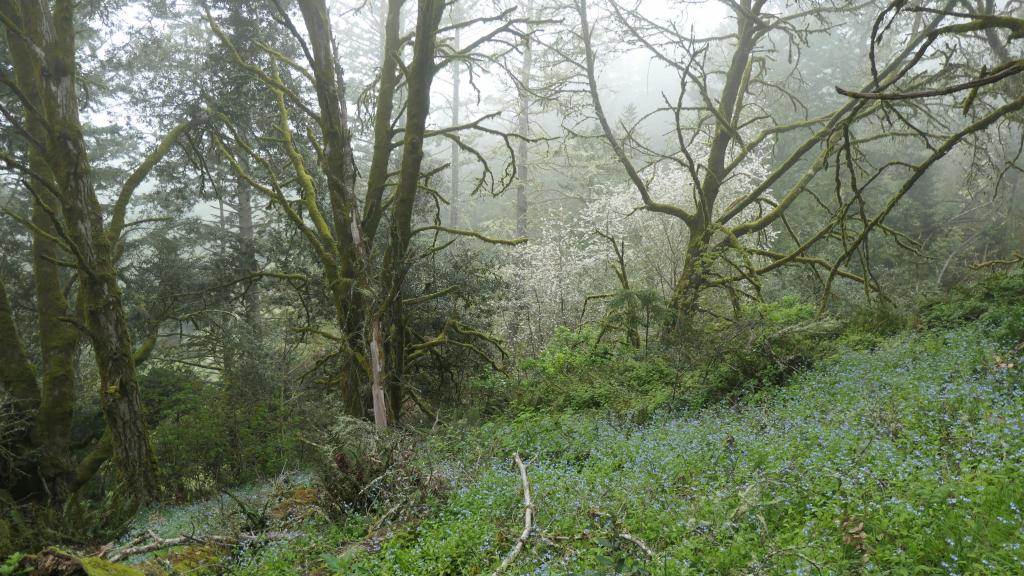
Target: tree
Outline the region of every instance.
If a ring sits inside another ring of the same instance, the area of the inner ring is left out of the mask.
[[[461,166],[461,150],[457,142],[453,141],[450,144],[450,170],[451,190],[449,198],[450,203],[449,214],[449,224],[453,227],[459,227],[459,211],[461,176],[460,170]],[[461,100],[461,63],[454,59],[451,63],[452,73],[452,87],[451,120],[452,125],[460,124]],[[454,22],[461,20],[463,8],[461,3],[457,2],[453,4],[452,17]],[[455,28],[452,44],[452,48],[457,52],[461,47],[461,29]]]
[[[868,99],[847,100],[826,113],[787,119],[765,113],[765,106],[772,98],[789,101],[796,110],[811,110],[787,89],[787,82],[800,74],[800,57],[792,58],[786,74],[772,75],[766,59],[781,43],[796,55],[820,34],[834,29],[844,14],[863,8],[848,2],[797,2],[778,9],[765,0],[750,0],[728,4],[734,28],[724,36],[702,37],[679,32],[687,28],[681,23],[650,18],[642,11],[610,2],[607,14],[621,33],[678,77],[679,92],[665,95],[662,107],[641,115],[641,120],[660,114],[673,118],[673,149],[643,142],[639,124],[624,127],[627,137],[619,139],[603,107],[593,42],[594,28],[586,0],[575,2],[579,41],[584,57],[578,66],[586,81],[594,116],[647,211],[669,215],[682,221],[688,232],[686,258],[675,284],[672,302],[675,318],[670,331],[679,334],[693,331],[703,292],[711,288],[758,291],[761,275],[787,265],[805,265],[823,272],[822,309],[826,306],[835,279],[843,278],[863,284],[869,293],[880,290],[871,274],[866,240],[872,231],[896,238],[900,234],[884,225],[885,218],[922,175],[968,134],[979,132],[1020,107],[1019,103],[1008,104],[969,124],[957,126],[938,122],[924,130],[908,118],[909,112]],[[915,64],[938,57],[927,50],[941,30],[943,15],[932,15],[918,22],[911,35],[895,46],[885,63],[874,60],[863,92],[881,92],[912,76]],[[824,224],[808,237],[794,238],[796,248],[784,253],[761,247],[743,247],[742,238],[762,233],[775,224],[788,229],[786,213],[798,200],[812,196],[819,202],[828,186],[835,189]],[[874,166],[864,161],[859,149],[866,143],[897,136],[911,140],[919,138],[935,152],[919,164],[907,166],[896,160]],[[723,185],[744,173],[750,155],[781,144],[790,152],[775,159],[765,177],[751,184],[740,197],[727,201],[721,195]],[[671,200],[654,198],[639,166],[652,166],[674,162],[688,173],[688,181]],[[902,184],[890,193],[878,188],[877,179],[899,171]],[[747,221],[738,217],[753,206],[759,217]],[[692,209],[679,202],[678,197],[693,198]],[[942,135],[937,142],[926,136],[931,130]],[[903,126],[897,130],[886,124],[892,118]],[[694,152],[697,146],[707,150],[706,156]]]
[[[34,250],[40,265],[35,269],[41,334],[53,327],[60,338],[48,333],[41,336],[48,348],[39,387],[28,385],[26,381],[11,387],[22,392],[18,399],[30,406],[52,405],[54,410],[42,411],[36,426],[41,438],[58,430],[57,436],[43,440],[49,454],[60,454],[68,441],[61,422],[47,421],[51,417],[66,418],[70,409],[68,363],[72,362],[79,332],[84,335],[93,350],[100,377],[101,405],[109,432],[110,453],[130,495],[146,501],[158,492],[154,460],[145,426],[136,375],[136,356],[145,356],[146,347],[134,350],[122,301],[117,262],[129,205],[135,191],[190,123],[181,123],[169,132],[122,184],[108,218],[98,197],[79,111],[76,42],[76,3],[64,0],[49,3],[3,2],[0,9],[15,76],[0,79],[15,96],[22,110],[22,122],[5,114],[21,136],[26,152],[19,156],[5,153],[4,160],[9,170],[19,175],[36,204],[31,221],[14,215],[42,238]],[[74,269],[77,292],[73,308],[49,289],[60,291],[61,284],[49,264]],[[8,328],[3,338],[8,342],[19,342],[19,335]],[[90,457],[86,462],[97,468],[103,453],[97,453],[98,462]],[[14,345],[14,355],[28,362]]]
[[[870,36],[870,64],[873,69],[884,38],[907,36],[901,22],[928,16],[942,21],[921,43],[922,49],[945,55],[940,59],[915,67],[913,74],[886,90],[864,92],[837,85],[836,93],[855,99],[881,101],[885,107],[907,104],[975,122],[958,135],[956,156],[951,147],[925,139],[925,145],[934,152],[929,159],[935,177],[948,180],[963,175],[959,198],[954,198],[955,208],[929,236],[932,241],[949,235],[947,250],[935,259],[935,285],[944,286],[951,280],[953,261],[960,260],[967,271],[1012,265],[1020,261],[1015,220],[1021,181],[1020,148],[1024,135],[1018,98],[1024,85],[1024,60],[1014,53],[1014,42],[1024,38],[1024,20],[1019,15],[1019,2],[997,3],[993,0],[978,0],[953,4],[933,1],[890,3],[873,20]],[[943,166],[933,159],[948,155],[955,158],[956,166]]]
[[[341,394],[347,413],[362,417],[370,406],[377,425],[385,426],[399,418],[404,397],[403,384],[410,354],[450,343],[447,331],[459,331],[458,321],[446,324],[443,335],[422,339],[408,334],[406,300],[420,302],[453,294],[454,287],[410,298],[406,286],[414,238],[419,234],[468,235],[490,240],[474,232],[438,224],[415,227],[415,212],[421,197],[436,193],[429,188],[430,170],[424,175],[425,141],[432,137],[448,137],[463,150],[473,150],[457,137],[460,130],[487,130],[480,120],[443,130],[427,130],[432,83],[438,71],[455,59],[464,58],[496,35],[514,32],[513,25],[526,20],[510,20],[444,59],[439,34],[507,18],[508,14],[440,27],[446,5],[436,0],[419,0],[415,30],[410,39],[400,36],[402,0],[390,0],[384,27],[384,48],[374,102],[371,154],[363,194],[358,194],[345,82],[331,30],[330,20],[324,0],[301,0],[299,6],[306,34],[304,39],[282,9],[278,16],[301,45],[306,67],[263,43],[267,65],[255,64],[243,57],[212,13],[206,14],[212,30],[231,53],[234,64],[276,96],[273,126],[238,126],[221,114],[223,131],[212,136],[237,174],[283,211],[317,254],[333,304],[338,334],[321,334],[336,341],[341,370]],[[301,90],[291,88],[291,73],[311,85],[318,101],[316,110],[304,103]],[[295,127],[299,118],[312,121],[305,138],[313,147],[304,151]],[[285,181],[295,180],[301,193],[298,203],[288,197]],[[390,172],[396,149],[402,151],[396,176]],[[404,62],[403,49],[411,41],[412,61]],[[275,160],[276,149],[289,159],[284,167]],[[250,169],[242,164],[243,157],[252,164]]]
[[[518,133],[525,138],[519,140],[517,165],[519,174],[516,189],[516,231],[519,236],[527,235],[528,213],[528,207],[527,188],[529,180],[528,161],[529,148],[527,139],[530,134],[531,78],[533,63],[533,50],[529,33],[524,39],[523,53],[519,83]],[[533,19],[533,0],[529,0],[526,8],[529,18]]]

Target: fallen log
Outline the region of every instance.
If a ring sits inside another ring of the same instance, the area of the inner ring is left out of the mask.
[[[21,562],[19,574],[29,574],[33,576],[145,576],[142,571],[134,567],[116,564],[111,561],[96,557],[80,557],[68,552],[57,549],[47,549],[36,555],[26,556]]]

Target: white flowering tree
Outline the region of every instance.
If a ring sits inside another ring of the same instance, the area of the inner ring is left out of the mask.
[[[502,272],[513,289],[505,308],[509,336],[520,344],[526,343],[535,348],[542,343],[560,326],[572,326],[584,321],[602,320],[605,326],[622,330],[634,344],[641,344],[637,314],[651,316],[662,301],[668,301],[675,291],[679,273],[684,267],[689,231],[679,219],[643,209],[631,184],[623,183],[616,185],[595,184],[588,192],[590,197],[579,211],[560,206],[538,223],[528,243],[516,248],[510,263]],[[653,198],[665,203],[674,199],[692,206],[692,199],[679,198],[679,191],[691,187],[690,174],[675,161],[666,161],[647,167],[642,173]],[[722,187],[722,197],[728,201],[739,199],[752,182],[764,177],[767,172],[766,146],[749,154],[742,170]],[[758,234],[745,237],[741,245],[751,250],[767,250],[775,240],[778,232],[769,225]],[[751,204],[738,216],[737,221],[750,222],[760,217],[775,203],[769,193],[762,202]],[[706,143],[694,147],[695,153],[705,157],[709,150]],[[638,320],[644,329],[650,328],[651,317]],[[597,306],[595,301],[604,301],[608,306]],[[763,256],[751,255],[758,261],[764,261]]]

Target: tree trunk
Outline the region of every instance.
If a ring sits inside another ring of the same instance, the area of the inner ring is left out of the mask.
[[[449,215],[450,226],[454,228],[459,226],[460,178],[461,149],[457,142],[452,141],[450,145],[451,160],[450,165],[451,190],[450,194]],[[461,67],[459,61],[455,59],[452,63],[452,119],[451,124],[456,127],[460,122],[461,103],[460,99]],[[456,28],[454,34],[453,49],[456,53],[461,47],[461,28]],[[456,2],[453,6],[453,24],[458,24],[461,17],[460,3]]]
[[[337,317],[342,336],[346,341],[341,350],[345,365],[340,379],[342,399],[348,414],[362,416],[364,409],[361,388],[361,371],[353,351],[362,348],[362,328],[366,316],[364,290],[353,289],[354,285],[366,288],[365,274],[366,263],[360,261],[363,249],[357,200],[354,191],[356,175],[347,110],[344,79],[337,64],[326,4],[324,0],[300,0],[299,5],[309,37],[314,60],[312,64],[318,103],[321,115],[320,125],[324,142],[325,170],[327,177],[338,258],[336,277],[332,279],[331,289],[334,296]]]
[[[72,464],[71,450],[76,381],[76,360],[80,339],[79,329],[61,317],[73,316],[66,300],[59,267],[54,262],[59,253],[55,243],[36,231],[33,235],[33,267],[41,361],[40,389],[41,401],[37,418],[37,435],[44,449],[44,474],[56,478],[63,478],[70,472]],[[32,223],[52,236],[56,234],[56,229],[37,200],[33,207]],[[52,205],[57,205],[48,193],[45,200]]]
[[[73,417],[76,378],[75,361],[80,337],[77,329],[61,317],[72,316],[66,299],[58,261],[65,258],[54,239],[58,234],[54,219],[58,217],[59,199],[54,195],[55,181],[43,150],[31,142],[28,146],[29,167],[35,177],[25,181],[34,196],[31,219],[33,225],[32,236],[33,270],[41,361],[40,367],[39,400],[35,438],[42,450],[42,473],[54,490],[61,493],[71,467],[71,429]],[[26,64],[15,68],[15,80],[27,99],[34,102],[42,102],[43,96],[42,66],[30,43],[41,43],[43,38],[27,32],[25,39],[7,28],[6,35],[12,59]],[[23,116],[25,129],[35,143],[44,143],[47,138],[46,122],[37,109],[26,108]],[[7,1],[2,8],[12,16],[15,23],[23,24],[23,13],[25,22],[38,21],[42,15],[38,5],[26,4],[19,13]]]
[[[56,0],[52,11],[33,8],[42,4],[27,2],[19,3],[24,10],[19,16],[25,37],[37,39],[46,59],[42,61],[35,53],[14,59],[16,74],[38,74],[43,96],[39,104],[48,127],[45,145],[46,162],[52,169],[59,196],[62,220],[80,270],[79,279],[85,328],[93,347],[100,376],[101,406],[111,433],[114,460],[132,495],[145,500],[155,495],[157,488],[154,459],[145,428],[133,357],[133,349],[123,309],[114,258],[114,241],[103,228],[102,209],[96,195],[78,111],[76,80],[74,3],[70,0]]]
[[[530,129],[530,87],[532,68],[532,49],[531,38],[529,34],[525,39],[522,68],[520,81],[521,85],[519,107],[518,131],[521,137],[518,146],[516,166],[518,174],[518,181],[516,189],[516,226],[517,236],[522,237],[526,236],[528,223],[528,201],[527,196],[528,174],[528,143],[525,139],[529,137]],[[533,18],[533,0],[529,0],[527,7],[527,18]]]
[[[700,227],[700,218],[697,223],[690,227],[690,237],[687,244],[686,255],[681,273],[676,283],[671,302],[672,316],[669,325],[668,340],[679,340],[692,336],[695,328],[695,317],[699,310],[699,298],[707,283],[707,272],[710,261],[708,251],[711,239],[708,229]]]
[[[238,203],[240,262],[243,274],[250,275],[257,273],[259,269],[256,253],[252,199],[250,188],[244,182],[240,182],[237,197]],[[247,286],[243,301],[245,318],[258,340],[261,332],[261,300],[257,286],[254,281],[251,286]]]
[[[368,248],[375,243],[376,235],[383,212],[383,199],[391,162],[393,132],[392,127],[394,104],[399,78],[399,64],[401,56],[401,8],[404,0],[387,0],[387,11],[384,28],[383,49],[379,85],[374,116],[373,151],[367,182],[367,193],[363,221],[364,238]]]
[[[695,329],[695,316],[699,309],[699,298],[707,283],[707,275],[713,263],[715,255],[709,251],[712,242],[714,217],[713,210],[727,175],[726,161],[728,150],[734,134],[732,126],[739,126],[743,97],[749,77],[751,56],[755,45],[754,37],[756,29],[753,17],[741,14],[737,18],[736,31],[737,45],[733,53],[718,106],[718,119],[709,152],[706,173],[702,181],[699,198],[692,219],[686,223],[689,233],[686,256],[682,272],[677,281],[672,300],[673,318],[670,324],[670,339],[690,337]]]
[[[246,282],[242,299],[244,323],[240,344],[239,365],[238,374],[243,392],[247,392],[262,404],[271,400],[271,384],[265,370],[261,300],[259,281],[254,278]],[[240,181],[238,185],[237,198],[239,261],[241,271],[244,276],[252,277],[259,272],[255,241],[252,195],[252,191],[248,184]]]
[[[396,422],[400,419],[402,399],[402,380],[404,373],[406,331],[401,290],[407,266],[406,257],[411,242],[413,212],[424,154],[423,145],[427,117],[430,109],[430,89],[436,69],[434,61],[437,31],[445,8],[444,0],[419,0],[413,58],[407,78],[408,99],[401,168],[393,205],[390,240],[385,261],[385,296],[389,313],[388,330],[391,372],[388,379],[388,399],[392,420]]]

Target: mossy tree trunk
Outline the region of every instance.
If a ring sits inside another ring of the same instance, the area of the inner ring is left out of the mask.
[[[695,319],[699,311],[700,296],[708,284],[708,273],[713,261],[709,253],[711,238],[710,231],[695,226],[689,235],[683,267],[677,279],[671,301],[672,314],[666,336],[671,341],[681,341],[693,336],[693,332],[696,328]]]
[[[357,200],[354,190],[356,174],[347,109],[344,78],[337,63],[327,7],[324,0],[299,0],[299,5],[310,41],[313,75],[320,113],[320,125],[323,141],[324,169],[327,177],[333,229],[336,247],[336,276],[329,280],[339,329],[343,342],[340,348],[343,367],[340,376],[340,392],[346,412],[355,416],[363,416],[365,412],[362,390],[363,374],[357,353],[363,346],[362,328],[366,313],[366,261]]]
[[[375,421],[381,426],[400,417],[405,327],[401,306],[401,291],[405,270],[405,258],[412,236],[412,211],[418,189],[431,82],[435,74],[436,35],[445,6],[442,1],[419,2],[413,60],[407,80],[409,94],[399,182],[393,197],[384,276],[378,291],[383,301],[372,302],[366,295],[374,292],[375,279],[370,277],[369,253],[382,218],[388,171],[392,153],[394,99],[399,80],[401,0],[389,0],[384,32],[384,53],[374,121],[374,144],[367,184],[367,201],[362,219],[354,190],[356,178],[342,74],[338,68],[325,0],[299,0],[299,4],[310,40],[315,88],[320,109],[323,149],[337,249],[336,278],[329,279],[343,339],[342,352],[347,361],[342,376],[342,396],[348,413],[364,414],[362,366],[369,365]],[[384,339],[388,339],[387,386],[388,414],[382,414],[380,385],[385,377],[383,356],[385,347]],[[379,327],[383,315],[387,316],[386,336]]]
[[[368,247],[374,244],[383,214],[384,199],[392,157],[394,129],[393,120],[397,88],[400,81],[401,53],[403,43],[401,37],[401,23],[403,0],[386,0],[387,12],[384,24],[383,51],[380,72],[379,86],[375,104],[373,134],[373,152],[367,179],[367,192],[363,220],[363,230]]]
[[[137,382],[134,353],[118,282],[116,246],[121,237],[128,203],[133,193],[187,125],[176,127],[128,178],[117,197],[109,227],[104,227],[102,207],[97,197],[79,114],[76,77],[75,6],[73,0],[56,0],[52,3],[3,1],[5,34],[11,40],[11,58],[33,154],[27,167],[29,187],[36,200],[33,231],[45,240],[35,246],[34,254],[43,360],[39,429],[58,455],[70,446],[69,426],[73,407],[74,357],[80,332],[86,335],[93,350],[100,378],[101,407],[109,430],[109,451],[130,494],[143,501],[156,495],[155,462],[142,415],[142,405]],[[72,313],[61,288],[58,261],[77,270],[78,291],[76,311]],[[71,476],[75,483],[106,454],[105,440],[88,459],[88,470],[79,470]]]
[[[71,468],[71,432],[76,380],[75,361],[80,339],[78,330],[64,319],[72,314],[65,293],[67,279],[62,277],[59,262],[69,256],[60,249],[57,239],[58,232],[50,212],[59,208],[60,204],[55,194],[55,179],[42,147],[30,143],[27,148],[28,165],[34,177],[25,181],[34,198],[31,213],[33,268],[37,324],[41,358],[38,396],[39,400],[34,437],[41,454],[39,473],[49,492],[64,493]],[[8,28],[6,36],[12,59],[28,64],[15,69],[15,78],[26,99],[35,102],[43,102],[42,63],[33,53],[33,44],[42,44],[42,39],[28,29],[24,38]],[[47,138],[46,120],[39,109],[25,108],[23,127],[34,143],[44,143]],[[39,4],[26,3],[17,10],[10,1],[5,1],[1,7],[18,22],[36,20],[42,16]]]
[[[313,114],[323,142],[314,143],[327,183],[329,214],[320,209],[324,202],[294,137],[289,108],[299,96],[281,79],[279,61],[289,62],[280,54],[273,54],[269,72],[245,60],[215,19],[207,14],[212,31],[230,50],[235,63],[277,96],[276,134],[294,172],[287,180],[296,182],[302,194],[302,214],[293,208],[269,159],[258,160],[271,178],[266,186],[248,171],[222,138],[216,144],[236,172],[279,207],[310,244],[323,267],[326,286],[332,298],[339,333],[337,340],[341,361],[341,396],[347,413],[364,418],[372,404],[376,425],[385,427],[400,415],[406,331],[401,299],[412,235],[413,209],[418,191],[431,83],[436,73],[437,34],[445,4],[439,1],[420,2],[411,65],[404,77],[408,100],[403,128],[402,157],[397,186],[389,185],[389,174],[395,149],[395,105],[403,76],[402,49],[408,38],[401,37],[401,0],[388,0],[383,39],[383,56],[375,103],[373,142],[364,208],[360,211],[355,191],[356,174],[345,94],[345,81],[338,60],[325,0],[298,0],[309,43],[302,46],[312,67],[310,76],[320,112]],[[253,149],[233,136],[243,153],[253,155]],[[239,134],[229,118],[221,117],[230,132]],[[387,234],[378,234],[384,222],[389,226]],[[383,253],[384,265],[379,267],[376,258]],[[375,247],[376,242],[386,240],[383,247]]]
[[[697,192],[696,204],[692,216],[686,223],[689,233],[686,256],[680,276],[677,280],[672,302],[674,316],[670,338],[686,337],[695,329],[694,321],[699,309],[699,301],[702,291],[708,287],[708,277],[715,262],[715,256],[711,249],[716,230],[714,212],[723,184],[730,175],[727,165],[727,154],[736,134],[732,126],[738,125],[743,96],[749,82],[751,59],[756,42],[757,29],[753,16],[740,14],[737,18],[736,35],[737,42],[728,67],[723,88],[718,104],[717,118],[729,119],[728,125],[718,121],[710,145],[705,175]],[[758,2],[757,11],[764,4]]]

